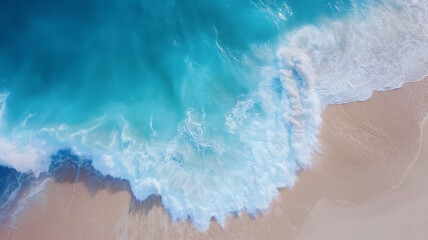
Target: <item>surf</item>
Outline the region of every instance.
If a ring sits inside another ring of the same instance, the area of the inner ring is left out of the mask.
[[[31,44],[25,45],[11,32],[3,41],[0,50],[0,72],[2,79],[0,99],[0,164],[22,173],[36,176],[48,172],[52,165],[53,156],[70,155],[76,163],[89,163],[102,175],[127,180],[135,197],[141,201],[152,195],[160,195],[163,204],[174,221],[188,220],[201,231],[207,229],[212,217],[223,226],[227,216],[244,211],[254,215],[266,209],[281,187],[293,187],[299,172],[311,166],[311,155],[317,148],[317,136],[321,112],[326,105],[368,99],[373,90],[386,90],[398,87],[406,81],[417,81],[427,75],[428,57],[427,1],[365,1],[361,3],[326,1],[300,3],[279,1],[234,1],[228,4],[204,1],[192,4],[167,0],[164,4],[135,1],[105,5],[94,1],[60,4],[57,11],[50,11],[48,5],[39,12],[29,14],[18,28],[21,36],[25,36]],[[75,14],[82,14],[82,19],[76,23],[68,19]],[[63,10],[71,11],[68,16]]]

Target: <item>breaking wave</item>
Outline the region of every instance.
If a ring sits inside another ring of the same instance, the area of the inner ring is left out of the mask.
[[[162,202],[173,220],[190,220],[192,224],[202,230],[208,229],[212,216],[223,226],[226,217],[235,212],[244,211],[256,215],[257,211],[266,209],[281,187],[292,187],[297,178],[296,173],[311,166],[311,155],[317,146],[317,135],[321,112],[326,105],[368,99],[373,90],[384,90],[400,87],[404,82],[420,80],[428,74],[428,1],[397,1],[371,2],[364,6],[354,6],[341,15],[318,18],[316,22],[298,25],[296,20],[290,20],[297,10],[281,1],[271,6],[261,1],[252,4],[258,8],[256,17],[267,15],[276,27],[271,41],[259,40],[235,48],[223,35],[228,31],[218,26],[209,34],[197,39],[211,46],[205,53],[215,53],[215,59],[193,55],[176,57],[184,60],[185,73],[178,73],[180,80],[172,83],[155,81],[143,86],[147,99],[141,99],[137,92],[134,100],[121,101],[122,105],[108,104],[102,105],[106,110],[102,115],[91,100],[105,102],[106,95],[95,98],[82,98],[90,101],[85,117],[76,117],[85,106],[63,100],[61,91],[71,86],[48,82],[55,88],[50,92],[43,92],[42,97],[26,97],[33,102],[21,113],[13,107],[27,103],[18,101],[30,93],[13,84],[7,84],[0,96],[0,164],[24,173],[33,172],[36,176],[48,171],[53,156],[65,148],[77,155],[76,162],[91,158],[93,166],[102,174],[129,181],[133,193],[137,199],[143,200],[153,194],[161,195]],[[132,95],[132,88],[140,89],[136,80],[112,90],[124,91],[125,96]],[[24,78],[35,76],[33,70],[9,78],[22,84],[33,80]],[[102,83],[86,91],[72,92],[70,96],[77,99],[102,87]],[[115,65],[109,74],[133,78],[132,74],[121,73]],[[180,42],[180,37],[175,36],[174,46],[188,45],[192,38]],[[59,107],[37,103],[61,99]],[[5,69],[7,55],[3,52],[0,59],[0,70]],[[69,72],[52,72],[60,77],[72,78]],[[159,65],[157,74],[150,71],[140,73],[155,75],[167,70]],[[295,24],[291,31],[281,27],[289,21]],[[105,84],[121,84],[120,80],[106,80]],[[173,100],[165,100],[162,94],[176,96]],[[64,111],[66,102],[76,109]],[[158,89],[160,97],[146,89]],[[104,76],[91,70],[89,76]],[[146,66],[147,62],[138,58],[136,61]],[[194,52],[191,46],[187,46],[184,51]],[[86,88],[87,79],[79,84]],[[347,7],[334,5],[338,9]],[[110,53],[120,58],[120,54]],[[143,123],[144,128],[135,123]],[[144,117],[134,119],[136,115]]]

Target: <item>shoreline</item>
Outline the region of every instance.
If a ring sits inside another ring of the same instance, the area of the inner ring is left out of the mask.
[[[214,221],[206,232],[202,233],[193,228],[188,221],[172,223],[162,206],[159,198],[152,198],[141,203],[137,202],[126,189],[111,192],[107,187],[91,192],[85,182],[84,172],[77,178],[70,177],[71,180],[62,182],[48,182],[45,190],[39,200],[32,201],[14,226],[6,224],[0,231],[0,238],[19,239],[29,235],[36,239],[49,238],[65,238],[82,237],[76,235],[86,231],[85,238],[101,239],[134,238],[202,238],[219,239],[226,238],[251,239],[267,237],[275,239],[281,238],[295,239],[314,215],[314,211],[322,207],[324,202],[345,208],[363,205],[390,194],[395,185],[401,186],[413,168],[414,162],[407,158],[417,155],[415,148],[420,145],[415,137],[421,139],[421,130],[417,123],[421,124],[420,111],[428,112],[427,106],[423,106],[428,100],[428,78],[417,82],[405,83],[401,88],[382,92],[375,91],[370,99],[366,101],[327,106],[322,115],[322,122],[319,135],[320,145],[319,152],[315,154],[313,167],[301,172],[293,189],[283,188],[265,212],[256,218],[242,212],[241,216],[232,216],[227,219],[225,229]],[[50,231],[49,224],[58,225],[55,231]],[[398,148],[402,151],[390,153],[392,148]],[[47,222],[37,221],[42,215]],[[406,160],[402,161],[388,159],[394,157]]]

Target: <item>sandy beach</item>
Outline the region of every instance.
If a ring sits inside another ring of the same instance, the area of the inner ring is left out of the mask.
[[[328,106],[323,113],[319,137],[320,147],[314,155],[313,166],[299,174],[299,178],[293,189],[282,189],[267,211],[255,218],[244,213],[239,216],[230,217],[223,228],[214,221],[206,232],[201,233],[186,222],[172,223],[162,206],[159,197],[154,197],[142,203],[136,202],[132,197],[125,182],[111,185],[111,180],[100,181],[96,190],[89,188],[87,183],[92,180],[91,173],[81,169],[78,175],[74,169],[70,169],[70,175],[61,181],[50,179],[45,180],[45,188],[25,201],[18,202],[12,211],[13,217],[0,228],[0,239],[424,239],[428,238],[428,159],[428,120],[423,121],[428,112],[428,79],[414,83],[407,83],[399,89],[374,93],[368,101]],[[27,196],[23,193],[21,199]]]

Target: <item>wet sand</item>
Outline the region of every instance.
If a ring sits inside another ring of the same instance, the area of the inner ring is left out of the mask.
[[[6,222],[0,230],[0,239],[204,239],[389,239],[428,239],[428,168],[427,145],[428,127],[425,127],[424,142],[421,146],[421,123],[428,112],[428,79],[419,82],[405,84],[402,88],[384,92],[376,92],[368,101],[328,106],[322,114],[323,120],[320,131],[320,148],[314,156],[314,166],[301,173],[294,189],[282,189],[267,211],[256,218],[244,213],[228,219],[224,229],[213,221],[207,232],[200,233],[187,222],[172,223],[157,196],[139,204],[132,198],[125,183],[111,188],[108,180],[99,183],[100,188],[94,191],[87,187],[92,175],[85,171],[79,172],[78,178],[74,170],[64,181],[47,181],[45,189],[30,201],[15,207],[25,207],[13,221]]]

